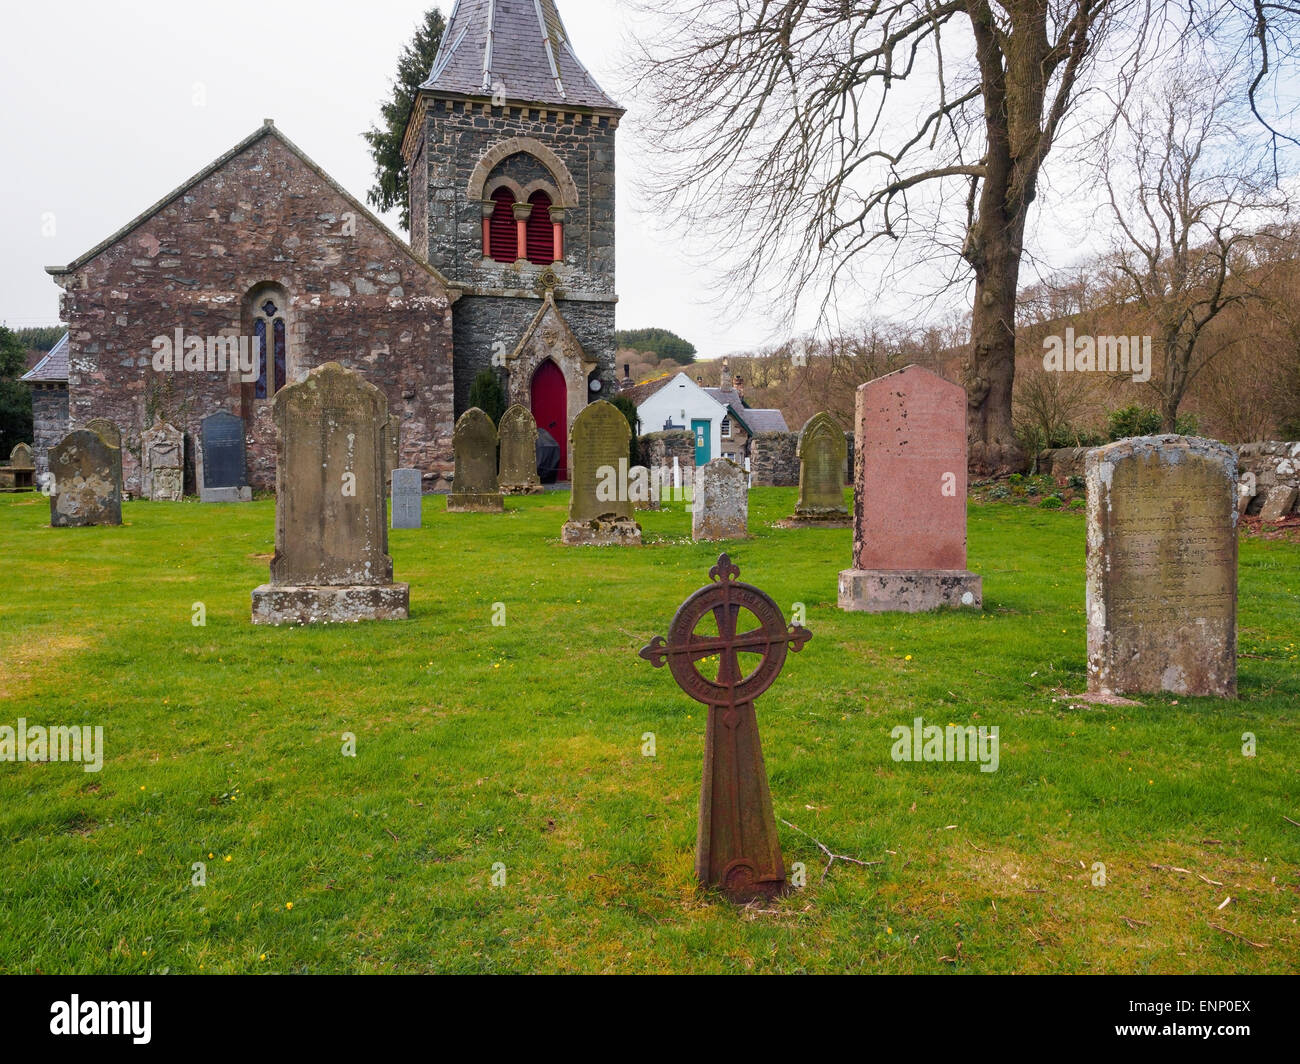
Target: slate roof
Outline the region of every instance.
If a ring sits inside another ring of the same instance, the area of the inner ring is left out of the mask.
[[[35,383],[66,383],[68,379],[68,364],[69,334],[65,333],[58,342],[35,367],[23,376],[19,380]]]
[[[456,0],[429,78],[422,89],[471,96],[491,95],[498,83],[505,86],[506,99],[519,102],[622,110],[602,90],[575,54],[554,0]]]
[[[787,424],[781,411],[777,409],[764,409],[744,408],[742,416],[743,420],[748,424],[752,434],[767,432],[785,432],[789,431]]]
[[[638,407],[643,403],[676,379],[677,373],[669,373],[661,377],[638,383],[628,388],[623,389],[619,394],[628,397]]]

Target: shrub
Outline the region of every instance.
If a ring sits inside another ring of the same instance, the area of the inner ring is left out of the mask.
[[[1013,485],[1020,485],[1024,480],[1024,476],[1019,473],[1013,473],[1008,479],[1009,483]]]
[[[1039,508],[1061,509],[1064,500],[1058,495],[1053,494],[1045,497],[1039,503]]]
[[[996,485],[989,493],[989,499],[1001,500],[1009,498],[1011,493],[1009,488],[1005,485]]]
[[[1079,491],[1086,490],[1086,478],[1080,475],[1071,475],[1068,479],[1068,487],[1073,490]]]
[[[1109,440],[1114,441],[1132,437],[1158,434],[1161,430],[1162,419],[1160,412],[1148,407],[1134,404],[1109,413],[1108,419]],[[1198,419],[1193,414],[1183,414],[1176,417],[1175,432],[1180,435],[1195,435],[1198,430]]]
[[[477,375],[472,383],[469,398],[469,405],[483,410],[491,419],[494,425],[498,424],[507,407],[505,393],[494,371],[490,369],[484,369]]]
[[[1034,483],[1030,483],[1025,486],[1025,494],[1029,496],[1036,496],[1040,494],[1040,489],[1038,485]]]
[[[1087,505],[1086,499],[1082,498],[1075,498],[1068,504],[1067,509],[1071,511],[1077,511],[1084,510]]]

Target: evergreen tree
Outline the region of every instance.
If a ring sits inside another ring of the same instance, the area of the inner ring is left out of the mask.
[[[507,407],[506,395],[494,371],[485,368],[476,376],[471,386],[469,397],[469,405],[483,410],[491,419],[494,425],[498,425]]]
[[[17,380],[26,372],[26,347],[15,333],[0,325],[0,460],[7,460],[13,448],[19,443],[31,443],[33,438],[32,402],[30,388]]]
[[[382,212],[400,207],[401,225],[410,232],[409,186],[406,165],[401,152],[403,137],[419,87],[429,77],[446,25],[444,17],[436,7],[426,12],[413,40],[405,46],[399,58],[397,74],[390,100],[381,106],[382,128],[374,126],[363,135],[369,144],[375,164],[376,183],[367,194],[368,203]]]

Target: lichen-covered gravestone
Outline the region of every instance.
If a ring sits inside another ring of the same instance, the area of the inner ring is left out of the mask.
[[[482,410],[476,407],[468,410],[457,422],[454,432],[455,474],[452,491],[448,498],[446,510],[450,513],[500,513],[504,511],[503,498],[498,486],[497,432],[490,417]]]
[[[198,476],[201,502],[207,503],[246,502],[251,500],[251,490],[247,485],[246,456],[246,429],[242,418],[225,411],[218,411],[202,420],[200,427],[200,468]]]
[[[542,493],[537,466],[537,450],[538,432],[536,422],[531,412],[520,404],[510,407],[501,418],[499,429],[500,458],[498,480],[499,491],[509,496]]]
[[[50,482],[51,527],[117,526],[122,524],[121,508],[120,452],[105,441],[98,433],[83,429],[71,433],[49,452]]]
[[[692,523],[692,536],[695,541],[712,541],[748,538],[748,475],[743,468],[727,458],[718,458],[706,464],[696,475]]]
[[[619,409],[607,401],[599,400],[585,408],[575,419],[570,432],[571,495],[568,520],[562,532],[562,542],[568,545],[640,545],[642,532],[634,517],[634,505],[621,471],[626,470],[631,432],[627,419]]]
[[[1198,438],[1164,435],[1129,439],[1090,451],[1087,458],[1087,592],[1089,693],[1104,695],[1164,692],[1231,698],[1236,696],[1237,521],[1235,451],[1220,442]]]
[[[96,418],[87,422],[83,428],[99,435],[109,447],[113,448],[116,459],[115,473],[119,495],[123,494],[123,479],[122,450],[123,442],[121,429],[111,420],[100,418]]]
[[[274,417],[278,432],[277,458],[276,550],[271,566],[271,581],[253,591],[253,621],[257,624],[319,624],[408,618],[409,586],[393,583],[393,563],[388,551],[385,499],[385,425],[388,407],[384,394],[357,374],[331,362],[311,372],[304,380],[278,391],[274,401]]]
[[[160,423],[142,435],[142,444],[144,464],[143,483],[143,496],[146,500],[177,502],[183,501],[184,475],[184,437],[180,430],[166,423]]]
[[[847,458],[847,445],[843,431],[827,412],[819,412],[806,422],[800,434],[797,450],[799,461],[799,495],[794,515],[786,524],[801,525],[813,524],[827,527],[849,527],[850,515],[844,500],[844,471]]]
[[[392,486],[391,493],[391,518],[392,528],[396,530],[407,530],[420,529],[422,525],[422,498],[423,490],[422,475],[419,469],[394,469],[391,475]]]
[[[910,366],[858,387],[856,398],[856,442],[854,520],[854,567],[839,574],[839,605],[844,610],[872,612],[923,612],[946,606],[979,608],[982,604],[982,578],[966,570],[967,446],[965,389],[921,367]]]

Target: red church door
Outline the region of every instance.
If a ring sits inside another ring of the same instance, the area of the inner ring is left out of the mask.
[[[568,468],[567,383],[562,372],[553,360],[548,359],[541,364],[534,375],[531,386],[532,412],[539,428],[549,433],[559,445],[560,455],[558,479],[568,480]]]

